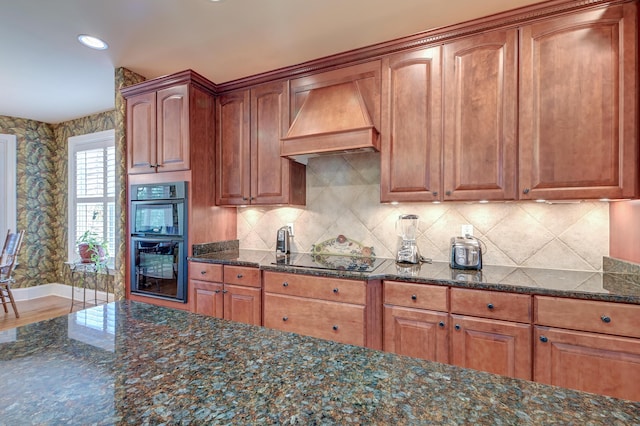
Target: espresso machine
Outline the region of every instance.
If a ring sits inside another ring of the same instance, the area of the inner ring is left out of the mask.
[[[419,252],[416,239],[418,227],[418,216],[413,214],[400,215],[396,223],[396,232],[399,238],[396,259],[396,263],[407,264],[420,264],[422,259]]]

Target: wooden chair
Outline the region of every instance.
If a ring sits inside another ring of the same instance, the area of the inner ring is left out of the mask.
[[[10,286],[14,281],[12,274],[15,267],[18,254],[19,254],[25,230],[16,233],[12,233],[8,230],[0,260],[0,296],[4,309],[5,313],[8,313],[7,304],[7,298],[8,298],[13,308],[16,318],[19,318],[19,314],[15,302]]]

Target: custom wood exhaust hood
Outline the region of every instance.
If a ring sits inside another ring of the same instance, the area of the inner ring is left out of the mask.
[[[307,158],[321,155],[379,151],[380,146],[379,133],[374,125],[357,83],[352,81],[344,83],[318,88],[311,90],[299,111],[290,128],[286,137],[281,139],[281,156],[305,163]]]

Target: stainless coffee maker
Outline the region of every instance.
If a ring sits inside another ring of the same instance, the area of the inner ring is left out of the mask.
[[[396,223],[396,232],[399,238],[398,247],[396,258],[396,262],[407,264],[419,264],[421,261],[421,256],[419,252],[416,240],[419,216],[412,214],[406,214],[404,215],[400,215]]]

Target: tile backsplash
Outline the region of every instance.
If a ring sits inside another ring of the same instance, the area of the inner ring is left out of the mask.
[[[292,252],[310,252],[311,246],[342,234],[365,245],[374,247],[376,256],[394,258],[398,239],[395,230],[395,223],[399,215],[410,213],[419,215],[418,245],[422,255],[438,261],[448,261],[450,238],[461,234],[461,224],[471,224],[474,228],[474,234],[486,244],[483,260],[484,264],[540,268],[597,271],[602,269],[603,256],[609,256],[609,208],[607,203],[595,201],[552,204],[530,202],[464,203],[402,203],[398,205],[379,204],[380,161],[377,153],[311,158],[307,167],[307,205],[301,208],[287,207],[247,207],[238,209],[238,238],[243,249],[275,250],[276,230],[287,223],[294,222],[295,234],[292,244]]]

